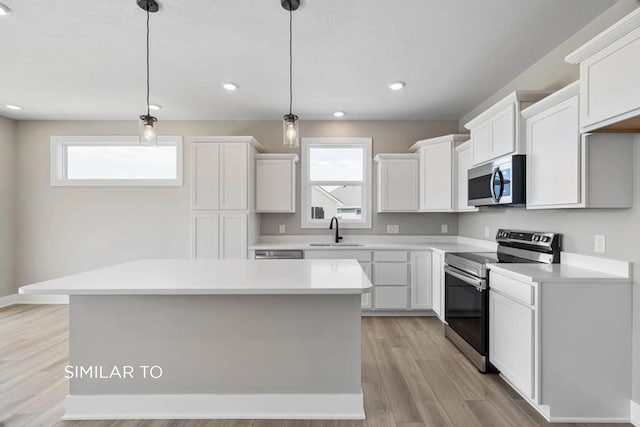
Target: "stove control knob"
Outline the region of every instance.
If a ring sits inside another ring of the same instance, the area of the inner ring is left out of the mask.
[[[542,239],[543,242],[546,243],[547,243],[551,240],[549,236],[544,236]]]

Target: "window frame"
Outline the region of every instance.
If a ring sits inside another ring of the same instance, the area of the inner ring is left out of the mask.
[[[158,146],[176,146],[176,179],[67,179],[67,147],[72,146],[140,146],[138,135],[122,136],[82,136],[73,136],[52,136],[50,142],[50,186],[89,187],[176,187],[183,186],[183,146],[182,135],[168,135],[158,136]]]
[[[362,185],[362,220],[340,219],[340,228],[347,229],[372,229],[372,137],[328,137],[324,138],[306,137],[301,139],[301,224],[301,228],[313,229],[328,228],[330,219],[316,220],[311,218],[311,187],[315,185]],[[310,181],[310,152],[311,148],[363,148],[363,181]]]

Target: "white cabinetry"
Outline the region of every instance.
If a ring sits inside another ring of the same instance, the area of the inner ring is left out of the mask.
[[[580,125],[583,132],[588,132],[600,129],[640,131],[640,85],[637,80],[640,73],[640,8],[638,8],[565,58],[567,62],[580,65]]]
[[[262,148],[258,142],[251,137],[199,137],[192,144],[192,257],[197,258],[223,259],[236,258],[246,258],[248,241],[254,238],[258,230],[250,225],[255,222],[255,215],[252,208],[253,194],[253,175],[256,151]]]
[[[444,304],[445,293],[444,284],[444,253],[437,251],[433,251],[432,254],[431,275],[432,293],[432,309],[443,322],[445,321]]]
[[[470,169],[472,162],[471,142],[469,141],[459,145],[455,149],[455,195],[454,199],[456,212],[471,212],[478,211],[478,209],[468,204],[468,170]]]
[[[419,211],[424,212],[452,212],[454,208],[454,147],[461,142],[468,140],[469,136],[464,134],[453,134],[416,142],[409,150],[418,153],[420,158],[419,171],[419,198],[420,202]]]
[[[432,257],[430,251],[421,251],[419,252],[411,252],[411,308],[416,309],[432,309],[431,267]]]
[[[256,159],[255,190],[256,212],[270,212],[295,213],[296,209],[296,174],[295,165],[298,160],[298,156],[294,154],[257,154]]]
[[[378,311],[387,314],[396,314],[409,313],[413,311],[422,314],[432,308],[431,269],[431,252],[426,250],[422,251],[390,250],[369,250],[333,249],[329,250],[316,249],[305,251],[305,259],[357,259],[373,284],[372,293],[363,294],[361,304],[364,310],[372,312]]]
[[[527,177],[527,208],[532,209],[567,208],[601,208],[631,207],[633,173],[632,169],[633,137],[629,134],[591,134],[581,135],[579,128],[579,85],[577,81],[522,111],[526,129]]]
[[[525,108],[534,102],[539,100],[548,94],[547,92],[531,91],[517,91],[510,94],[466,124],[465,127],[471,131],[472,149],[472,164],[475,166],[508,154],[524,154],[524,137],[522,129],[523,125],[520,113],[521,109]]]
[[[378,154],[374,160],[377,164],[377,193],[378,205],[377,212],[416,212],[418,209],[418,178],[419,156],[415,154]]]
[[[534,356],[533,352],[535,320],[534,310],[530,307],[491,289],[489,297],[490,346],[489,351],[491,362],[511,384],[529,398],[534,398],[533,382],[534,370]]]
[[[586,422],[598,422],[628,419],[631,379],[631,358],[632,278],[624,279],[625,275],[599,279],[590,276],[594,271],[578,269],[565,278],[564,274],[576,266],[545,266],[539,278],[527,280],[526,275],[513,273],[506,264],[505,270],[495,266],[490,272],[489,311],[489,359],[505,380],[551,422],[582,420]],[[618,273],[629,272],[629,266],[619,267],[622,262],[614,261]],[[555,274],[543,273],[552,268]],[[608,366],[604,370],[593,367]]]

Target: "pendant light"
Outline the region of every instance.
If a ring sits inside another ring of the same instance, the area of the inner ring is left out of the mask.
[[[137,0],[137,5],[146,12],[147,17],[146,22],[146,99],[147,113],[139,117],[140,121],[139,126],[139,142],[143,145],[157,145],[157,135],[158,131],[157,126],[157,118],[150,115],[149,95],[150,91],[149,64],[149,21],[150,13],[156,13],[159,9],[159,5],[156,0]]]
[[[294,148],[299,146],[299,139],[298,116],[292,113],[293,89],[293,84],[292,80],[293,76],[292,53],[292,19],[293,11],[297,10],[300,4],[300,0],[281,0],[282,7],[289,12],[289,90],[290,94],[289,113],[283,116],[283,143],[285,147]]]

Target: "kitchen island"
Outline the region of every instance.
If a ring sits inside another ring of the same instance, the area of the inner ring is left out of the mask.
[[[364,419],[363,398],[361,386],[360,329],[360,301],[362,292],[370,292],[371,284],[356,260],[141,260],[21,287],[21,294],[69,294],[70,313],[69,366],[59,374],[68,376],[70,385],[65,404],[65,419],[201,419],[205,418],[338,419]]]

